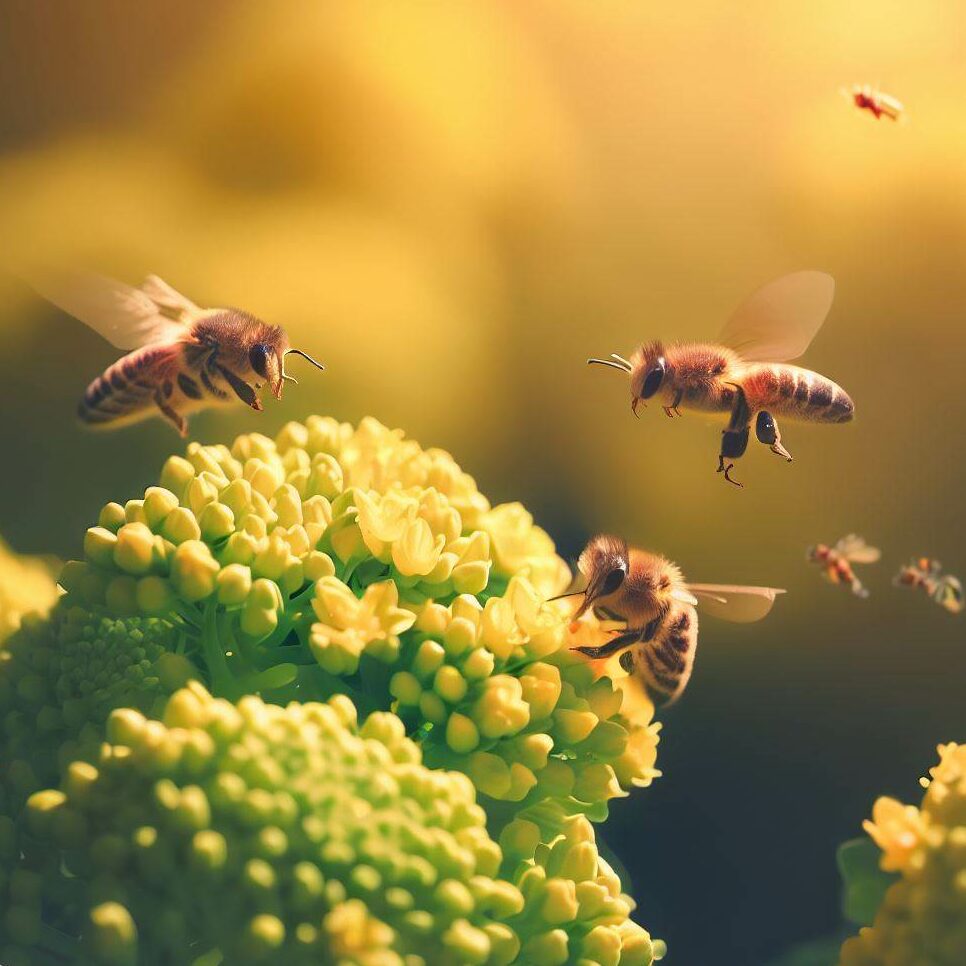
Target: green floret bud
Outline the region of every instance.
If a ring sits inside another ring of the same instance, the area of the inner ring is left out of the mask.
[[[524,898],[512,884],[493,879],[502,859],[498,846],[487,837],[484,816],[464,775],[425,769],[399,718],[385,712],[372,716],[360,727],[355,724],[355,710],[343,696],[328,704],[291,704],[284,709],[248,696],[235,705],[213,697],[197,682],[172,696],[163,722],[120,708],[110,717],[109,740],[83,782],[35,793],[27,804],[33,860],[45,855],[44,874],[22,884],[18,893],[38,901],[64,887],[62,867],[83,884],[96,868],[122,899],[65,912],[67,934],[81,937],[96,962],[189,962],[191,948],[218,949],[228,961],[311,963],[337,956],[350,931],[346,916],[412,963],[500,962],[520,940],[498,922],[500,916],[524,914]],[[205,744],[210,752],[203,762],[188,763],[183,749]],[[227,718],[235,722],[230,738],[223,725]]]

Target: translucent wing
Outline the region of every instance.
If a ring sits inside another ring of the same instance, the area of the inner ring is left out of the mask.
[[[869,564],[878,562],[881,558],[881,552],[878,548],[868,545],[863,538],[855,534],[848,534],[837,542],[833,549],[847,560],[854,563]]]
[[[759,289],[741,304],[726,324],[719,337],[721,343],[736,350],[744,360],[762,362],[783,362],[797,358],[805,352],[826,318],[834,297],[834,281],[830,275],[815,271],[802,271],[780,277]]]
[[[148,344],[183,338],[190,323],[206,313],[156,276],[149,276],[141,288],[135,288],[106,277],[70,271],[43,271],[25,276],[26,281],[42,296],[63,310],[86,324],[118,348],[132,350]]]
[[[695,597],[702,611],[710,615],[724,620],[741,623],[758,621],[766,616],[771,609],[777,596],[786,592],[782,589],[751,586],[707,584],[696,584],[688,583],[687,588]]]

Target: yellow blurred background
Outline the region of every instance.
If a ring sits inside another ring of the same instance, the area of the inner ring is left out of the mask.
[[[648,928],[668,940],[673,964],[763,963],[797,940],[831,933],[838,922],[834,845],[857,832],[875,794],[914,795],[907,776],[926,770],[937,742],[966,738],[966,622],[888,583],[909,556],[930,553],[966,577],[963,486],[966,271],[966,6],[945,2],[779,2],[664,4],[530,0],[521,3],[249,2],[0,0],[0,265],[63,261],[134,281],[153,271],[202,304],[237,304],[287,328],[294,343],[327,363],[324,375],[291,363],[302,383],[259,415],[240,408],[196,416],[191,435],[208,443],[317,412],[355,421],[369,412],[426,443],[449,447],[493,500],[523,499],[568,555],[602,528],[674,557],[694,580],[774,583],[790,590],[765,624],[737,628],[706,620],[695,675],[684,701],[665,716],[658,785],[618,806],[611,824]],[[78,555],[83,531],[104,501],[136,495],[180,441],[160,420],[104,436],[79,430],[72,413],[86,385],[117,353],[7,275],[0,278],[4,418],[0,424],[0,531],[18,551]],[[842,383],[857,402],[857,422],[845,427],[783,425],[783,440],[797,459],[788,466],[752,441],[733,489],[714,473],[720,427],[697,416],[671,422],[653,405],[634,421],[625,380],[583,361],[652,338],[711,338],[744,295],[771,278],[802,267],[830,271],[839,283],[832,315],[804,362]],[[884,550],[884,563],[864,573],[873,595],[864,602],[824,584],[803,559],[806,545],[856,530]],[[907,104],[907,124],[860,114],[839,93],[854,82],[878,85]]]

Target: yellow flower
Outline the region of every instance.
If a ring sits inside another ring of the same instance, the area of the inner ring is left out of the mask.
[[[387,660],[394,658],[399,648],[399,635],[415,623],[416,614],[399,607],[398,591],[394,582],[388,581],[370,585],[359,600],[339,578],[328,576],[317,581],[312,606],[318,619],[311,629],[309,641],[312,652],[324,670],[337,674],[351,674],[356,670],[363,650]]]
[[[925,966],[959,966],[966,961],[966,746],[952,743],[939,747],[940,763],[930,770],[930,779],[922,780],[927,789],[920,807],[905,805],[891,798],[879,798],[873,807],[873,819],[863,825],[883,852],[880,862],[882,870],[900,873],[901,878],[889,887],[872,924],[844,943],[840,957],[840,966],[890,966],[894,963],[916,963]]]
[[[0,540],[0,643],[16,630],[25,614],[34,612],[46,613],[57,599],[58,593],[50,564],[39,559],[19,556],[14,553]]]

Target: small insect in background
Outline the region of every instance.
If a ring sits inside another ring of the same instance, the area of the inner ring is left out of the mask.
[[[912,560],[909,564],[903,566],[893,581],[894,585],[914,588],[920,590],[950,613],[959,614],[964,608],[964,594],[961,582],[954,576],[942,573],[941,564],[934,559],[924,557]]]
[[[587,363],[610,367],[630,375],[631,409],[637,416],[639,406],[657,397],[667,417],[681,416],[680,408],[729,414],[729,421],[722,435],[717,471],[731,484],[742,485],[730,475],[736,461],[746,450],[753,420],[758,440],[789,463],[793,458],[783,444],[776,417],[823,423],[843,423],[852,420],[855,407],[848,393],[826,376],[787,363],[803,354],[821,327],[833,302],[834,281],[828,274],[806,270],[781,277],[756,291],[737,309],[714,343],[646,343],[628,359],[613,353],[609,359],[590,358]]]
[[[853,564],[872,564],[881,560],[881,551],[877,548],[868,545],[863,538],[855,534],[849,534],[841,539],[833,546],[820,543],[809,548],[807,552],[807,559],[821,567],[822,576],[832,583],[847,586],[856,597],[865,598],[869,597],[869,592],[854,573]]]
[[[562,595],[554,600],[578,595],[583,598],[570,623],[570,634],[579,635],[583,627],[580,619],[591,609],[600,619],[618,621],[621,625],[608,631],[611,640],[596,646],[576,646],[572,649],[597,662],[618,655],[623,670],[639,679],[654,702],[668,705],[682,695],[693,670],[698,632],[697,606],[712,616],[735,622],[752,622],[762,619],[771,609],[777,596],[785,590],[765,587],[686,583],[679,567],[662,556],[629,547],[621,537],[600,534],[591,539],[578,560],[578,573],[587,581],[584,589]]]
[[[77,410],[80,421],[92,427],[115,428],[159,414],[168,420],[183,437],[187,435],[187,415],[205,408],[242,402],[258,412],[264,409],[257,391],[266,383],[279,400],[285,382],[298,382],[284,371],[284,358],[289,353],[299,354],[321,370],[325,367],[300,350],[290,348],[285,330],[235,308],[202,309],[156,276],[150,275],[138,289],[101,276],[70,272],[26,274],[25,279],[43,297],[82,322],[127,353],[89,384]]]
[[[904,110],[903,104],[896,98],[869,85],[854,85],[849,88],[843,88],[841,93],[853,103],[855,107],[869,113],[878,120],[884,117],[896,122],[903,116]]]

